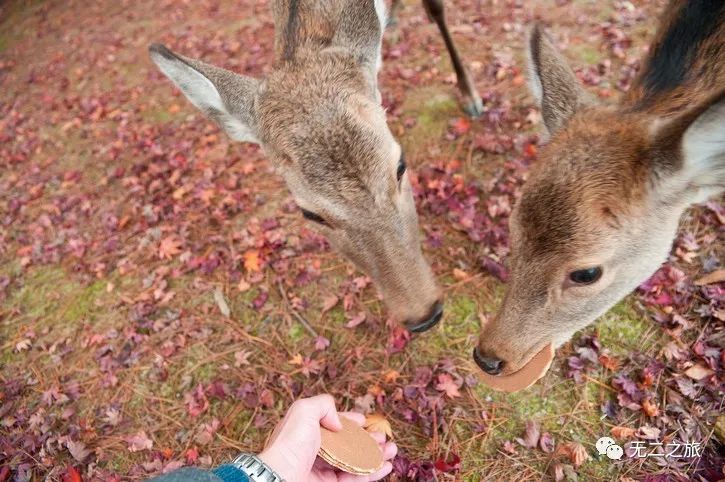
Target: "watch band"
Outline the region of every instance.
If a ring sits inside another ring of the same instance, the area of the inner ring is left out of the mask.
[[[234,459],[231,463],[232,465],[240,470],[249,477],[252,482],[283,482],[285,480],[263,462],[255,455],[249,454],[241,454]]]

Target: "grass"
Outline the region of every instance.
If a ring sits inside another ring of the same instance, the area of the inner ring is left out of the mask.
[[[633,302],[628,299],[619,303],[600,318],[595,328],[603,344],[611,348],[615,354],[622,355],[636,351],[647,352],[654,348],[664,340],[660,331],[648,320],[635,310]]]
[[[72,336],[83,324],[105,318],[101,314],[109,314],[97,303],[105,297],[106,282],[98,281],[86,286],[68,279],[67,274],[63,269],[55,267],[41,267],[35,269],[26,275],[24,284],[8,301],[9,311],[18,311],[18,315],[10,318],[6,326],[16,325],[16,331],[32,325],[35,330],[54,330],[54,337]]]
[[[406,131],[405,135],[400,140],[405,150],[412,157],[417,158],[430,149],[432,145],[440,145],[439,141],[446,132],[451,117],[460,115],[460,109],[456,100],[451,94],[441,92],[437,89],[426,87],[421,87],[408,92],[404,101],[403,108],[407,116],[414,118],[416,121],[414,126]]]

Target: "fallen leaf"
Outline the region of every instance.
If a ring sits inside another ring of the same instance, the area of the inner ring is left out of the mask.
[[[335,295],[331,295],[324,298],[323,297],[323,302],[322,313],[324,313],[332,309],[339,302],[339,298]]]
[[[456,119],[453,123],[453,129],[456,135],[460,136],[465,134],[469,131],[471,127],[471,123],[469,119],[464,117],[461,117]]]
[[[446,373],[438,374],[438,383],[436,387],[437,390],[443,392],[450,398],[456,398],[461,396],[459,391],[459,387],[450,375]]]
[[[720,283],[725,282],[725,269],[719,269],[705,275],[694,281],[694,284],[698,286],[702,286]]]
[[[213,292],[214,299],[220,311],[224,317],[229,318],[231,313],[230,309],[224,296],[222,292],[217,288]]]
[[[622,440],[626,440],[634,437],[636,430],[628,427],[619,426],[615,426],[610,429],[610,431],[614,438]]]
[[[330,345],[330,340],[322,336],[317,336],[315,339],[315,350],[320,351],[326,350]]]
[[[599,355],[598,360],[603,366],[609,370],[614,372],[618,371],[619,367],[621,366],[621,362],[617,359],[607,354],[604,353]]]
[[[548,432],[543,432],[539,440],[539,446],[542,451],[546,453],[553,453],[555,446],[555,442],[553,436]]]
[[[383,376],[383,380],[387,383],[395,383],[400,376],[399,372],[391,369],[386,372]]]
[[[645,413],[650,417],[657,417],[659,414],[659,410],[658,406],[654,403],[647,399],[645,399],[642,403],[642,408]]]
[[[557,448],[557,453],[563,454],[568,457],[570,461],[574,464],[574,467],[579,467],[590,458],[588,453],[585,447],[581,443],[577,442],[566,442]]]
[[[374,414],[367,415],[365,420],[364,427],[367,431],[372,432],[377,432],[384,433],[389,440],[393,435],[392,428],[388,420],[381,414],[373,413]]]
[[[698,381],[713,375],[714,371],[707,367],[703,365],[698,363],[687,369],[684,373],[687,376],[693,379]]]
[[[82,462],[87,458],[91,451],[86,448],[85,444],[79,441],[68,440],[66,443],[66,447],[70,453],[77,462]]]
[[[152,448],[153,444],[152,440],[146,435],[145,431],[141,431],[136,434],[125,439],[128,444],[128,450],[131,452],[136,452],[145,450],[149,450]]]
[[[175,461],[171,461],[164,466],[161,472],[163,474],[167,474],[171,472],[173,472],[181,468],[185,465],[184,461],[180,460],[173,460]]]
[[[562,464],[558,462],[554,462],[550,468],[550,474],[554,479],[556,482],[560,482],[564,480],[564,468]]]
[[[445,473],[453,473],[457,472],[460,468],[460,458],[456,453],[451,453],[449,458],[446,460],[442,458],[437,459],[434,464],[435,468],[440,472]]]
[[[72,466],[68,466],[66,470],[61,477],[62,482],[82,482],[82,478],[80,473],[76,468]]]
[[[102,419],[104,422],[112,426],[115,426],[119,424],[121,420],[121,415],[119,410],[112,407],[105,410],[105,415]]]
[[[251,352],[246,350],[241,350],[234,353],[234,357],[235,361],[234,366],[238,368],[242,366],[248,365],[250,364],[249,360],[249,356],[251,356]]]
[[[657,440],[660,436],[661,432],[662,431],[658,428],[645,425],[638,428],[636,433],[636,437],[648,440]]]
[[[453,276],[456,280],[461,281],[463,281],[469,278],[470,276],[467,272],[457,268],[454,268],[453,272]]]
[[[15,346],[15,351],[18,352],[29,350],[31,346],[31,340],[29,339],[23,339],[16,343]]]
[[[533,448],[537,447],[539,441],[540,435],[540,430],[538,422],[528,420],[525,425],[525,430],[523,438],[518,438],[517,441],[523,446],[527,448]]]
[[[161,240],[158,250],[159,257],[162,259],[170,259],[182,252],[183,242],[179,236],[175,235],[171,235]]]
[[[260,266],[259,251],[255,249],[246,251],[243,256],[244,265],[245,269],[249,272],[256,272],[260,271]]]
[[[349,320],[345,325],[346,328],[354,328],[365,322],[366,318],[366,313],[364,312],[359,312],[359,313]]]

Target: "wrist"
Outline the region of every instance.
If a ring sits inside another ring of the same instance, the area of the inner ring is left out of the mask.
[[[299,474],[295,474],[293,464],[288,454],[286,455],[276,447],[270,446],[257,456],[262,462],[274,471],[287,482],[297,482]]]
[[[229,464],[218,468],[215,472],[225,482],[243,482],[237,478],[231,477],[236,474],[223,470],[226,468],[233,468],[245,475],[244,481],[249,482],[287,482],[285,477],[277,472],[266,461],[262,460],[259,456],[250,454],[240,454]],[[221,477],[219,471],[223,474],[232,478],[227,478]]]

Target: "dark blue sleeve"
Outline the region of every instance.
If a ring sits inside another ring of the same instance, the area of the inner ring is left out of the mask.
[[[153,478],[148,482],[250,482],[248,478],[242,471],[231,465],[221,465],[215,469],[208,471],[195,468],[183,468],[167,474]]]

